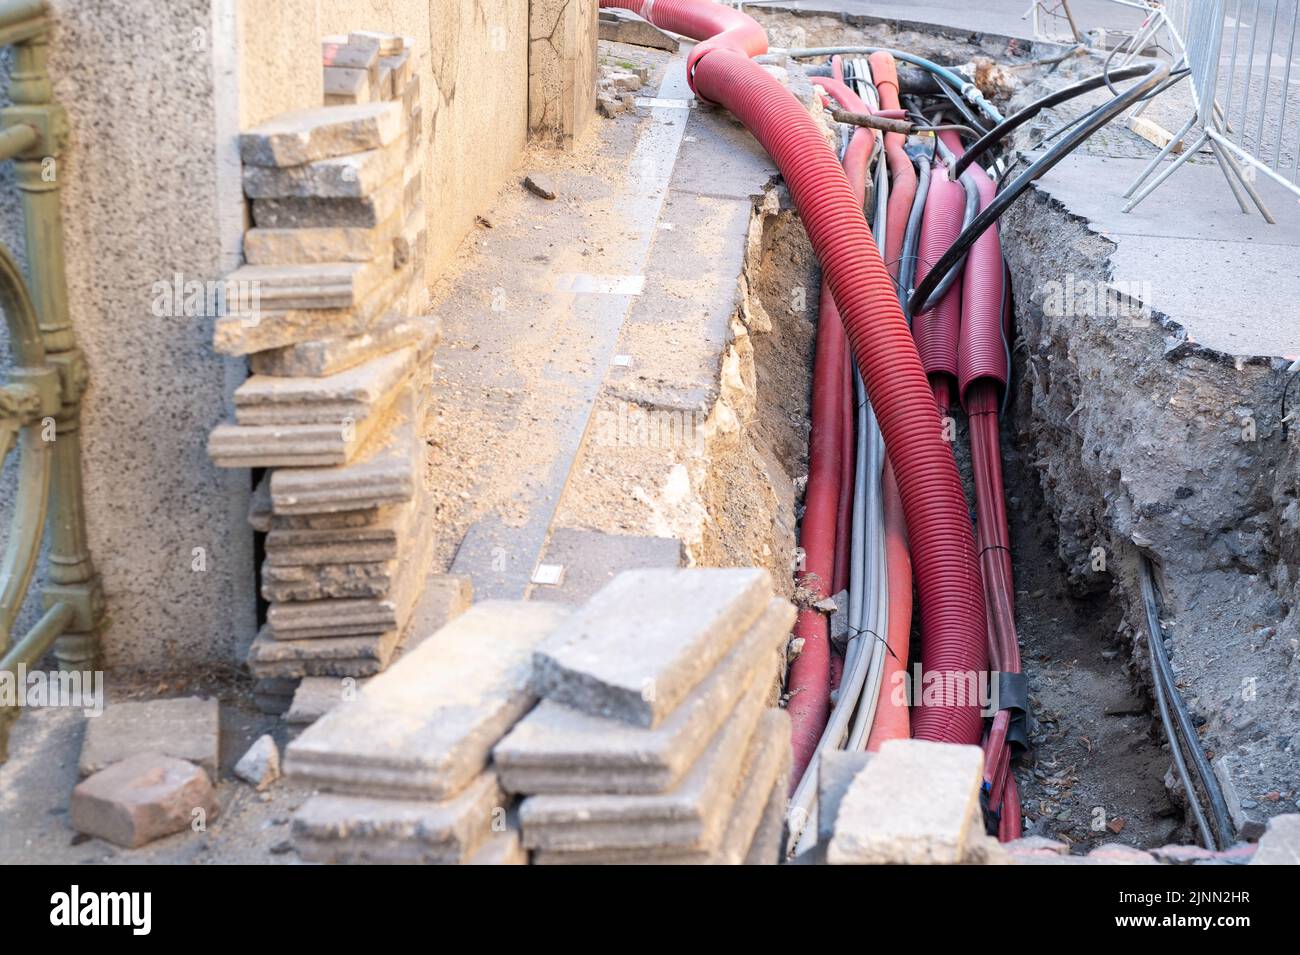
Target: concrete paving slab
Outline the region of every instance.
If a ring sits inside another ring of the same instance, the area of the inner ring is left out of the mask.
[[[762,713],[769,687],[756,683],[751,686],[691,770],[676,788],[662,795],[543,795],[526,798],[519,809],[525,847],[532,849],[571,851],[642,849],[709,851],[718,844],[725,828],[727,811],[748,745]]]
[[[115,763],[140,753],[155,753],[196,763],[214,777],[218,767],[219,739],[219,705],[216,700],[187,697],[146,701],[123,701],[107,705],[102,714],[87,721],[86,733],[78,765],[82,776],[95,773]]]
[[[290,776],[329,791],[417,799],[443,800],[451,797],[484,770],[492,747],[536,701],[528,686],[530,656],[537,643],[565,622],[570,610],[557,604],[489,601],[478,604],[433,634],[386,672],[370,681],[354,701],[336,706],[288,746],[284,768]]]
[[[314,795],[294,815],[291,826],[295,848],[304,861],[343,864],[458,864],[467,860],[491,833],[494,818],[503,813],[506,804],[492,773],[482,773],[452,798],[442,802],[331,795]]]
[[[770,792],[759,823],[744,860],[744,865],[777,865],[782,861],[784,848],[785,820],[789,782],[788,774],[778,776]]]
[[[693,690],[661,725],[653,730],[632,726],[618,720],[592,716],[547,699],[532,710],[494,749],[494,762],[506,791],[529,794],[602,793],[662,793],[677,784],[753,682],[770,683],[777,668],[776,652],[788,636],[796,612],[788,602],[777,597],[732,651],[720,661],[715,670]]]
[[[767,604],[773,592],[768,571],[758,568],[694,568],[674,570],[636,570],[623,572],[577,612],[564,629],[542,644],[534,655],[533,684],[539,695],[593,715],[609,717],[650,728],[658,725],[734,645]]]
[[[607,584],[622,570],[657,567],[678,567],[682,565],[682,543],[674,538],[613,534],[579,528],[555,528],[552,533],[541,563],[562,565],[565,569],[562,584],[552,587],[538,587],[534,594],[540,599],[576,605],[586,601]]]

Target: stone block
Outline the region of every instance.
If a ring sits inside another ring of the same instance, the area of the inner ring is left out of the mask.
[[[244,253],[246,261],[253,265],[277,265],[349,262],[369,262],[383,257],[403,221],[397,216],[374,228],[354,227],[289,228],[252,228],[244,234]]]
[[[384,674],[371,680],[355,701],[336,708],[297,738],[286,751],[286,769],[293,778],[328,791],[434,800],[449,798],[485,769],[492,747],[536,701],[528,685],[530,654],[537,643],[564,622],[568,609],[540,602],[490,601],[478,604],[424,640]]]
[[[958,864],[963,860],[973,835],[981,837],[979,798],[984,756],[978,747],[913,740],[893,740],[885,742],[867,765],[852,781],[840,804],[835,832],[827,849],[827,861],[831,864]]]
[[[199,809],[205,821],[214,820],[219,809],[210,779],[204,769],[186,761],[157,753],[144,752],[133,755],[91,775],[73,789],[70,807],[70,822],[77,831],[103,839],[126,848],[136,848],[161,837],[190,828]]]
[[[437,317],[411,317],[391,315],[360,335],[322,339],[257,353],[251,356],[250,364],[254,374],[287,377],[292,376],[318,376],[333,375],[408,345],[418,345],[423,353],[441,338],[441,319]]]
[[[448,801],[400,800],[338,795],[316,795],[309,799],[292,818],[291,831],[297,852],[305,861],[326,863],[455,864],[467,861],[492,832],[494,820],[503,817],[507,803],[492,773],[485,771]]]
[[[283,528],[273,525],[266,542],[266,568],[308,567],[341,564],[362,565],[374,562],[386,562],[402,557],[409,559],[409,544],[417,530],[416,525],[420,505],[429,497],[421,483],[411,501],[377,508],[377,518],[371,523],[361,526],[334,528]]]
[[[427,220],[424,207],[417,194],[414,198],[413,210],[408,214],[402,230],[393,240],[393,267],[401,268],[409,264],[423,261],[427,247]]]
[[[334,36],[325,38],[322,44],[322,60],[325,67],[360,69],[368,73],[376,64],[380,55],[379,43],[366,38],[358,38],[358,42],[352,43],[347,36]]]
[[[345,700],[354,699],[359,689],[366,681],[348,677],[341,678],[329,677],[306,677],[300,681],[289,709],[285,714],[286,721],[294,725],[310,725]]]
[[[717,661],[733,647],[773,596],[769,573],[759,568],[719,569],[715,568],[633,570],[623,573],[592,598],[562,630],[545,642],[534,656],[533,676],[540,695],[593,715],[611,717],[639,726],[654,727],[712,670]]]
[[[263,791],[280,778],[280,756],[278,748],[270,734],[264,734],[255,741],[236,764],[233,771],[235,776],[255,787],[258,792]]]
[[[323,88],[325,105],[353,105],[371,102],[375,97],[373,93],[369,69],[334,66],[326,66],[323,71]]]
[[[141,753],[155,753],[196,763],[215,778],[218,768],[219,740],[219,705],[217,700],[188,697],[145,701],[122,701],[108,704],[101,715],[88,720],[79,761],[79,771],[83,776],[95,773],[115,763]]]
[[[789,780],[788,775],[779,777],[771,790],[758,826],[745,858],[744,865],[776,865],[782,862],[784,846],[785,820]]]
[[[393,178],[366,196],[341,198],[312,196],[256,199],[252,201],[253,220],[258,228],[276,229],[291,228],[372,228],[382,225],[391,217],[402,215],[405,183],[401,178]]]
[[[291,112],[272,119],[240,135],[241,160],[248,165],[273,166],[291,166],[385,146],[397,139],[402,130],[400,107],[395,104],[383,102],[351,106],[347,105],[328,106]]]
[[[308,198],[361,198],[371,195],[395,176],[403,172],[408,151],[405,133],[386,147],[344,155],[288,167],[245,166],[242,177],[244,193],[250,199]]]
[[[1269,820],[1267,827],[1249,864],[1254,865],[1300,865],[1300,814],[1278,815]]]
[[[519,809],[524,841],[526,848],[566,852],[620,849],[646,849],[708,852],[718,845],[726,825],[726,815],[748,745],[763,710],[768,688],[755,683],[747,690],[713,740],[679,784],[667,793],[654,795],[539,795],[526,798]]]
[[[258,678],[271,677],[301,678],[312,676],[360,677],[371,676],[383,670],[391,659],[401,635],[395,630],[377,635],[312,638],[295,640],[277,640],[264,625],[250,647],[247,661],[250,671]]]
[[[358,425],[388,408],[398,392],[416,370],[418,350],[415,346],[408,345],[334,374],[319,376],[284,377],[254,374],[234,391],[235,420],[241,425],[334,424],[351,421]]]
[[[739,643],[658,727],[649,729],[577,711],[550,700],[541,701],[495,748],[494,761],[506,791],[531,794],[624,793],[658,794],[672,788],[692,765],[745,692],[754,682],[769,683],[775,675],[778,649],[787,638],[795,613],[792,604],[775,597]]]
[[[662,865],[741,864],[745,859],[778,776],[787,777],[791,758],[790,721],[785,711],[770,709],[764,711],[746,747],[739,772],[729,784],[723,810],[724,824],[713,840],[705,840],[685,849],[660,846],[637,848],[600,848],[581,850],[544,850],[537,853],[536,863],[545,865],[574,864],[645,864]]]
[[[248,426],[229,423],[218,425],[210,434],[207,446],[208,455],[217,467],[234,468],[284,467],[320,467],[347,464],[355,455],[368,433],[365,421],[357,425],[345,422],[333,424],[267,425]]]
[[[818,761],[817,811],[817,842],[828,843],[833,835],[841,802],[854,778],[866,767],[872,757],[871,753],[856,751],[833,750],[822,753]]]
[[[521,844],[518,829],[508,828],[504,831],[490,833],[480,846],[468,860],[468,865],[528,865],[528,854]]]
[[[289,709],[299,681],[294,678],[267,677],[256,680],[254,684],[254,702],[259,712],[277,716],[282,715]]]
[[[375,44],[380,58],[391,57],[401,53],[405,47],[405,41],[402,36],[374,31],[363,30],[350,32],[347,42],[351,45],[358,45]]]
[[[397,568],[397,560],[388,561],[279,567],[264,562],[262,569],[261,595],[270,602],[311,601],[334,598],[344,599],[355,598],[385,597],[390,593]]]
[[[399,396],[387,421],[378,429],[374,440],[347,466],[328,469],[282,468],[272,474],[270,485],[273,513],[279,515],[314,514],[357,511],[410,500],[414,495],[417,481],[423,480],[424,457],[418,450],[422,443],[416,421],[414,395],[407,391]]]
[[[348,308],[358,304],[391,275],[387,263],[381,260],[364,263],[322,263],[283,265],[244,265],[226,277],[228,281],[241,283],[241,287],[256,288],[260,306],[273,311]]]
[[[381,57],[380,64],[389,68],[391,72],[391,83],[395,96],[400,96],[410,81],[413,74],[411,52],[404,49],[399,52]]]
[[[599,23],[599,39],[607,41],[647,47],[676,54],[680,41],[644,20],[630,17],[621,17],[612,11],[602,11]]]

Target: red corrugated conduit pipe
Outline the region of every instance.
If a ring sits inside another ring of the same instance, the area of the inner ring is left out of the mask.
[[[893,461],[905,512],[921,609],[923,671],[958,688],[987,669],[986,625],[983,590],[966,507],[951,448],[943,440],[931,390],[886,269],[841,166],[807,111],[777,80],[748,58],[767,49],[765,37],[757,23],[742,13],[702,0],[602,0],[602,5],[631,9],[659,26],[703,41],[688,56],[688,79],[698,96],[729,109],[757,138],[777,164],[795,201],[842,317],[848,338]],[[923,739],[977,744],[983,735],[979,703],[958,692],[944,695],[940,703],[913,709],[913,735]],[[796,739],[796,779],[815,746],[820,727],[810,727]]]

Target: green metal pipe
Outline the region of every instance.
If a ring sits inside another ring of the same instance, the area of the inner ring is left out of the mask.
[[[39,133],[34,127],[24,124],[20,124],[0,131],[0,162],[7,160],[36,146],[39,141]]]

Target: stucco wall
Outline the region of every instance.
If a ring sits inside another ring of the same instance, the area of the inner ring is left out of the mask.
[[[527,137],[527,3],[517,0],[440,3],[409,0],[50,0],[56,26],[49,63],[57,95],[68,111],[72,139],[60,167],[70,306],[92,377],[83,405],[84,465],[90,543],[112,617],[104,637],[107,661],[113,666],[167,668],[239,661],[254,634],[256,573],[246,517],[250,472],[213,468],[204,450],[208,433],[227,413],[229,395],[246,374],[243,361],[226,361],[212,351],[210,318],[154,314],[155,282],[217,280],[238,263],[246,213],[240,190],[236,134],[268,117],[321,102],[320,37],[363,28],[416,37],[428,165],[425,204],[430,223],[427,277],[431,282],[519,159]],[[21,212],[8,169],[0,173],[0,239],[21,256]],[[0,517],[7,523],[15,473],[11,460],[0,485]]]

